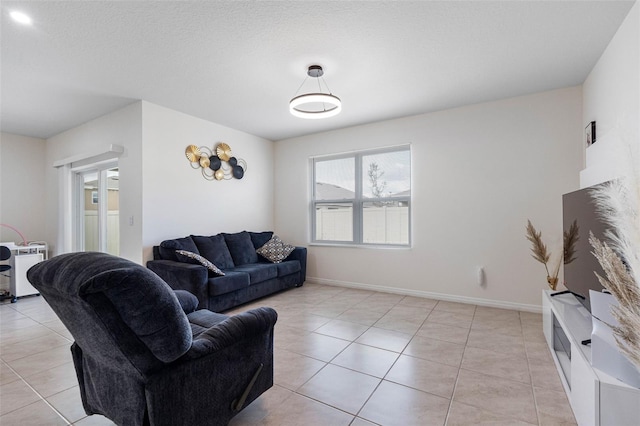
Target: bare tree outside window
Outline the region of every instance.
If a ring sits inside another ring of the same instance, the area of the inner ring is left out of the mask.
[[[371,162],[369,165],[368,174],[371,190],[373,198],[382,198],[385,187],[386,189],[387,181],[380,181],[385,172],[380,169],[379,165],[375,162]],[[375,205],[382,205],[383,203],[379,202]]]

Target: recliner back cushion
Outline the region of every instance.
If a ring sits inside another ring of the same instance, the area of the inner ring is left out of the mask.
[[[70,331],[85,352],[96,352],[108,362],[118,362],[116,353],[112,350],[100,347],[116,344],[125,356],[140,369],[152,368],[158,362],[148,359],[150,355],[163,362],[172,362],[188,351],[191,346],[192,338],[189,322],[173,292],[163,280],[150,270],[130,261],[103,253],[81,252],[56,256],[29,269],[27,275],[30,282],[38,289]]]
[[[228,248],[234,263],[236,266],[254,263],[257,263],[258,257],[249,233],[243,230],[242,232],[229,234],[226,233],[222,234],[224,237]]]
[[[187,237],[163,241],[159,247],[159,252],[162,259],[178,261],[175,251],[178,250],[183,250],[199,254],[198,249],[192,238],[188,235]]]
[[[233,268],[235,265],[224,238],[222,234],[211,236],[196,236],[192,235],[191,237],[198,249],[200,255],[201,255],[221,269]]]

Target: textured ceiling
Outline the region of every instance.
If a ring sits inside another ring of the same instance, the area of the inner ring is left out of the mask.
[[[1,131],[46,138],[141,99],[246,132],[274,140],[558,88],[581,84],[604,50],[634,2],[630,1],[432,1],[412,2],[378,1],[311,2],[291,1],[236,2],[221,1],[1,1]],[[325,68],[325,80],[343,102],[342,114],[325,120],[303,120],[289,115],[288,102],[303,81],[307,66],[317,62]],[[34,19],[33,26],[20,26],[8,17],[11,10],[22,10]]]

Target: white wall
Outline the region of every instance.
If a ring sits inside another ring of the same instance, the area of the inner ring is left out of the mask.
[[[45,220],[46,216],[44,192],[45,178],[45,140],[5,133],[0,133],[0,222],[16,228],[30,241],[39,240],[45,240]],[[13,230],[0,226],[0,241],[9,241],[20,242],[20,236]]]
[[[274,167],[273,154],[273,142],[252,135],[146,102],[142,102],[143,120],[142,196],[143,202],[143,243],[145,260],[150,260],[152,247],[165,239],[181,237],[188,235],[212,235],[220,232],[253,231],[272,230],[274,225],[273,190]],[[185,155],[187,145],[205,146],[211,149],[219,142],[225,142],[231,147],[233,155],[246,161],[247,168],[243,179],[206,181],[200,171],[192,168]]]
[[[640,4],[636,2],[605,51],[583,84],[583,126],[592,121],[596,121],[597,142],[586,149],[586,167],[580,174],[580,186],[585,187],[617,177],[617,172],[621,159],[617,158],[614,144],[619,141],[629,141],[636,144],[640,143]]]
[[[47,139],[46,180],[47,218],[47,239],[53,246],[52,254],[59,254],[63,251],[59,244],[59,214],[60,204],[64,202],[63,189],[60,185],[58,170],[53,167],[54,162],[77,156],[100,151],[108,148],[110,144],[123,145],[125,150],[118,160],[120,185],[119,197],[121,239],[120,237],[120,256],[124,257],[136,262],[142,263],[142,228],[140,220],[142,216],[142,172],[141,167],[142,159],[142,102],[137,102],[124,108]],[[133,215],[134,223],[131,227],[128,221]]]
[[[309,244],[309,156],[411,143],[412,147],[413,206],[412,233],[413,247],[409,249],[380,249],[309,246],[308,277],[313,281],[367,287],[418,295],[436,294],[474,302],[535,310],[540,304],[540,290],[547,287],[544,267],[531,258],[529,244],[525,237],[526,220],[530,218],[548,243],[562,244],[561,194],[577,189],[582,159],[578,143],[582,136],[581,87],[574,87],[532,95],[279,141],[275,151],[275,230],[286,241],[302,245]],[[476,284],[477,267],[485,266],[487,283],[484,289]]]

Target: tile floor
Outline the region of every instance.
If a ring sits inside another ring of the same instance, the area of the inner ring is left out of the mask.
[[[290,290],[242,307],[238,311],[261,305],[272,306],[280,313],[275,336],[275,386],[233,419],[232,425],[423,425],[569,425],[575,421],[543,336],[541,315],[420,298],[306,283],[303,287]],[[41,297],[28,297],[15,304],[0,304],[0,422],[3,426],[20,425],[106,425],[113,424],[102,416],[86,416],[83,411],[69,349],[71,336]]]

